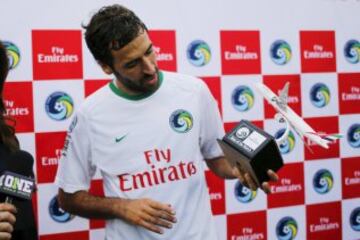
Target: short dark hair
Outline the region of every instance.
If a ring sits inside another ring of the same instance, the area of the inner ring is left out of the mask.
[[[85,38],[87,46],[95,59],[100,62],[112,67],[113,65],[113,58],[111,54],[111,50],[119,50],[133,40],[141,33],[147,30],[146,26],[134,12],[121,5],[115,4],[108,6],[102,7],[99,11],[94,14],[87,26],[83,25],[85,32]]]

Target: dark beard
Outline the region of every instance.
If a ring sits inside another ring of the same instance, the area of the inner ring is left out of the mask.
[[[121,82],[125,87],[126,88],[136,93],[144,94],[154,92],[158,87],[158,83],[156,86],[152,87],[148,87],[145,85],[144,84],[147,80],[148,79],[152,79],[153,77],[153,75],[144,75],[139,84],[135,83],[128,78],[124,77],[117,71],[113,69],[113,73],[117,79],[117,81]],[[156,67],[156,73],[154,74],[158,75],[159,70]],[[159,80],[158,78],[158,82],[159,84]]]

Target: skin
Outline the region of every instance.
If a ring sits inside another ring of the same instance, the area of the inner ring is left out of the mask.
[[[59,203],[61,208],[70,213],[89,218],[99,218],[106,219],[119,218],[131,224],[136,225],[157,233],[162,234],[165,228],[171,228],[173,224],[177,221],[175,211],[170,204],[155,201],[151,199],[128,199],[101,197],[96,197],[91,195],[86,191],[79,191],[71,194],[59,189],[58,197]],[[113,66],[109,66],[105,64],[99,63],[106,74],[114,74],[117,79],[116,84],[119,89],[130,95],[135,95],[147,93],[155,91],[159,87],[158,70],[155,54],[152,47],[152,43],[149,38],[145,31],[139,34],[133,41],[119,50],[111,52],[114,58]],[[248,173],[245,173],[236,168],[232,168],[224,157],[220,157],[215,159],[207,159],[206,162],[210,170],[220,177],[230,179],[238,178],[243,184],[254,190],[258,188],[255,183]],[[269,183],[265,182],[261,187],[266,193],[270,192]],[[270,170],[268,173],[270,178],[276,182],[278,176]]]
[[[11,234],[13,231],[13,226],[16,220],[15,216],[16,212],[16,207],[15,209],[14,205],[6,203],[0,203],[0,240],[6,240],[11,239]]]
[[[255,190],[260,187],[266,194],[271,193],[269,182],[263,182],[261,186],[257,186],[257,185],[250,175],[250,174],[243,171],[239,168],[233,167],[229,164],[225,157],[218,157],[220,158],[206,160],[206,163],[210,170],[216,174],[218,176],[225,179],[233,179],[237,178],[241,183],[252,190]],[[267,173],[271,181],[278,181],[278,175],[273,171],[269,169]]]
[[[130,95],[136,95],[155,91],[159,87],[158,74],[158,69],[156,61],[156,56],[151,42],[147,33],[143,32],[129,44],[117,51],[112,51],[113,57],[114,59],[113,66],[109,66],[105,64],[100,64],[104,72],[108,74],[114,74],[117,79],[116,84],[119,89]]]

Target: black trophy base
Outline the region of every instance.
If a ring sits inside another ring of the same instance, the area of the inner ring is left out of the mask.
[[[219,144],[223,151],[227,159],[232,166],[235,166],[250,174],[260,188],[262,182],[270,180],[266,170],[270,169],[276,172],[283,166],[283,160],[277,144],[273,136],[270,135],[261,129],[257,127],[248,121],[242,119],[239,124],[229,133],[224,136],[222,140],[218,140]]]

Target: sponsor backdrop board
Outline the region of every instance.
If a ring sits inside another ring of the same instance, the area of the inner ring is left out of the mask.
[[[177,71],[197,76],[207,83],[218,103],[226,131],[230,130],[240,119],[248,119],[274,136],[281,135],[284,127],[273,119],[275,111],[254,89],[253,83],[263,82],[277,93],[286,82],[290,81],[289,105],[318,131],[329,133],[339,132],[345,136],[325,150],[306,141],[312,150],[308,150],[294,130],[280,147],[286,165],[279,172],[281,180],[272,186],[273,194],[267,195],[260,191],[252,191],[241,185],[237,180],[223,181],[208,171],[204,174],[208,183],[212,209],[218,230],[219,239],[237,240],[244,239],[286,239],[351,240],[360,239],[360,16],[360,2],[355,0],[271,1],[264,0],[242,1],[189,1],[155,1],[137,0],[112,1],[102,0],[54,1],[38,0],[34,1],[2,0],[0,39],[6,41],[11,67],[4,95],[7,113],[17,119],[16,131],[22,147],[32,153],[36,159],[34,167],[38,189],[33,200],[39,227],[40,239],[93,240],[104,239],[104,221],[83,219],[69,214],[60,209],[56,199],[57,189],[53,183],[67,130],[76,110],[86,97],[110,81],[113,77],[104,74],[93,59],[84,42],[81,24],[87,22],[94,11],[102,6],[118,2],[134,10],[148,26],[160,68],[164,70]],[[98,173],[91,186],[91,192],[97,195],[103,195],[102,181]]]

